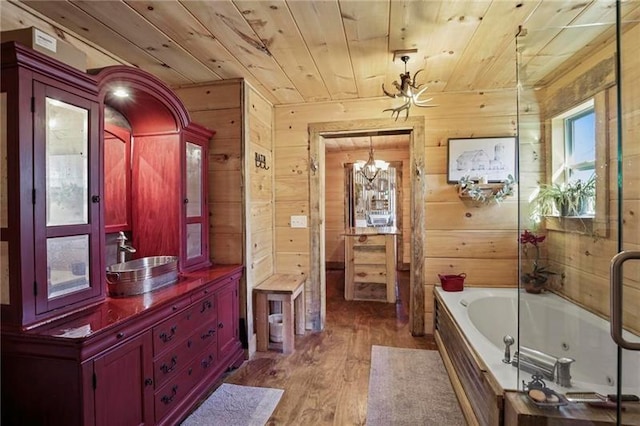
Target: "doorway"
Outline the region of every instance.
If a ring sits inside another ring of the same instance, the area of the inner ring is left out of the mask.
[[[405,121],[399,122],[388,119],[380,119],[315,123],[309,125],[310,146],[309,151],[310,179],[310,217],[309,221],[310,237],[310,260],[308,302],[309,319],[314,331],[323,330],[326,316],[325,233],[325,138],[334,137],[341,134],[380,132],[400,132],[409,134],[409,151],[410,173],[405,178],[410,180],[410,238],[410,306],[409,319],[411,335],[418,336],[424,334],[424,292],[422,276],[423,272],[424,210],[425,187],[424,166],[424,138],[425,132],[424,117],[411,117]]]
[[[396,260],[397,270],[409,271],[409,261],[405,262],[404,251],[404,237],[410,235],[409,226],[404,224],[403,211],[408,208],[409,200],[409,191],[403,191],[403,169],[410,167],[408,158],[409,152],[408,135],[402,134],[394,134],[391,136],[402,141],[406,138],[406,142],[394,147],[393,152],[376,149],[376,157],[386,162],[388,166],[386,170],[381,170],[370,183],[362,173],[354,167],[354,163],[343,163],[343,188],[344,194],[343,208],[344,224],[339,232],[344,233],[344,229],[358,227],[393,227],[401,231],[396,237]],[[340,262],[344,267],[344,253],[337,250],[333,252],[328,246],[327,255],[334,257],[327,262],[327,266],[337,263],[335,253],[341,254]],[[402,159],[389,161],[388,155],[397,156],[401,152]],[[327,232],[327,238],[331,240],[331,232]],[[331,219],[327,218],[327,223],[331,224]],[[406,151],[406,158],[402,156]],[[331,152],[328,147],[326,152]],[[331,158],[331,153],[326,155]],[[327,164],[331,163],[327,158]]]

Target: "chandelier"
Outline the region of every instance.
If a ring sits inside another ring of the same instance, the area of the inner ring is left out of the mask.
[[[360,172],[369,183],[372,183],[375,179],[380,171],[381,170],[387,170],[389,165],[388,163],[382,160],[374,160],[374,154],[372,140],[372,136],[369,136],[370,147],[369,152],[369,159],[365,162],[361,160],[354,163],[355,170]]]
[[[400,74],[400,84],[396,80],[392,84],[397,89],[397,93],[391,93],[386,90],[383,82],[382,87],[384,94],[392,98],[403,98],[403,104],[396,108],[384,109],[383,112],[392,111],[391,116],[397,121],[399,115],[403,110],[405,113],[405,120],[407,120],[409,114],[409,110],[412,105],[419,107],[433,107],[437,105],[427,105],[432,98],[421,100],[419,98],[427,89],[427,87],[420,89],[421,85],[416,85],[416,77],[422,70],[417,71],[412,78],[409,71],[407,71],[407,63],[411,56],[406,54],[399,57],[404,63],[404,73]],[[394,58],[399,52],[394,52]],[[418,52],[415,49],[413,53]],[[417,91],[415,94],[413,90]]]

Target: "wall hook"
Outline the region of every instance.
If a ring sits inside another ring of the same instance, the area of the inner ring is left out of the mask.
[[[270,167],[267,166],[266,157],[265,155],[261,154],[260,154],[256,152],[255,155],[255,165],[257,168],[261,168],[265,170],[269,170]]]

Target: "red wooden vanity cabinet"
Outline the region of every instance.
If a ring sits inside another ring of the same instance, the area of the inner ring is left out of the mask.
[[[189,115],[181,101],[169,88],[151,74],[136,68],[124,66],[112,66],[92,71],[98,85],[105,143],[111,143],[120,136],[123,141],[120,145],[116,144],[105,150],[105,164],[126,164],[131,158],[131,168],[117,170],[115,176],[105,169],[105,191],[107,203],[104,207],[108,232],[128,231],[132,237],[132,244],[136,251],[132,258],[155,256],[178,256],[180,271],[192,271],[209,265],[208,200],[208,175],[207,164],[208,144],[214,132],[190,121]],[[110,186],[126,173],[126,192],[120,186]],[[122,209],[127,212],[125,223],[113,219]],[[120,157],[112,158],[120,152]]]
[[[110,299],[72,318],[62,320],[25,332],[4,331],[2,335],[2,424],[105,425],[175,424],[180,422],[225,372],[243,363],[244,355],[239,336],[238,296],[242,267],[230,265],[213,267],[182,275],[178,283],[151,293],[119,299]]]
[[[1,374],[2,424],[107,425],[177,424],[209,392],[227,369],[239,366],[245,358],[239,335],[239,284],[244,269],[239,265],[213,265],[209,262],[206,158],[212,131],[193,123],[179,99],[161,82],[145,72],[128,67],[109,67],[91,76],[14,42],[2,43],[0,155],[0,204]],[[105,293],[106,235],[122,231],[132,234],[137,256],[177,255],[181,272],[177,282],[149,293],[123,298],[110,298]],[[126,84],[133,92],[134,103],[118,104],[109,95],[114,85]],[[104,124],[106,107],[117,109],[121,122]],[[108,150],[103,144],[110,137],[123,139]],[[105,177],[105,165],[118,169],[115,176]],[[105,187],[114,181],[114,190],[105,197]],[[105,215],[105,202],[118,206]],[[117,156],[134,159],[119,166]],[[133,168],[132,176],[118,176]]]
[[[6,162],[0,168],[4,176],[0,180],[5,187],[0,193],[7,195],[0,205],[0,246],[2,254],[1,304],[3,324],[26,328],[99,302],[105,298],[103,251],[103,229],[101,221],[101,167],[98,90],[90,76],[14,42],[2,43],[1,95],[4,127],[3,137],[6,148]]]

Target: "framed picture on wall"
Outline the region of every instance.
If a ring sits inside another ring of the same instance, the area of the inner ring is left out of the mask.
[[[448,158],[447,179],[448,183],[457,183],[463,177],[467,176],[471,179],[491,183],[495,183],[505,181],[509,174],[516,178],[516,137],[485,137],[483,138],[452,138],[448,140]]]

